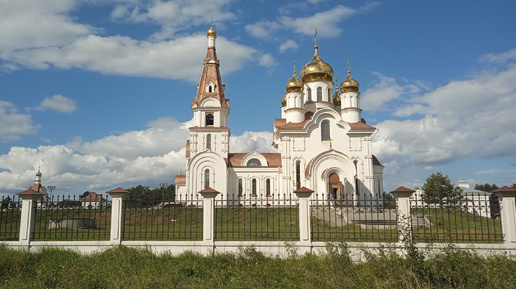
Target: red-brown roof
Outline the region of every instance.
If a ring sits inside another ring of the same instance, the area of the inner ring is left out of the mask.
[[[176,175],[175,182],[176,185],[186,185],[186,175]]]
[[[516,192],[516,189],[515,188],[507,187],[509,186],[504,186],[500,188],[493,191],[493,193],[500,192]]]
[[[117,188],[109,191],[106,193],[128,193],[127,191],[120,187]]]
[[[403,186],[400,186],[400,187],[392,191],[393,192],[415,192],[415,190],[412,190]]]
[[[303,186],[303,187],[300,188],[293,192],[314,192],[314,191],[310,189]]]
[[[32,188],[29,188],[28,190],[15,194],[18,195],[44,195],[46,194],[36,191],[32,190]]]
[[[82,198],[81,197],[81,201],[86,202],[97,201],[101,201],[105,199],[102,196],[102,194],[98,194],[93,192],[91,193],[90,193],[86,196]]]
[[[200,193],[219,193],[219,192],[210,187],[207,188],[199,192]]]
[[[262,167],[281,167],[282,166],[281,161],[281,154],[279,153],[261,153],[261,155],[263,155],[267,161],[268,165],[267,166],[263,166],[263,164],[262,163]],[[248,167],[246,166],[242,166],[242,161],[245,156],[249,154],[250,153],[231,153],[233,154],[228,154],[228,165],[231,167]],[[259,167],[261,166],[252,166],[255,167]]]
[[[375,127],[365,124],[367,123],[362,122],[359,122],[355,123],[349,123],[351,129],[376,129]]]
[[[286,123],[286,119],[275,119],[274,124],[277,129],[303,129],[305,125],[308,121],[312,119],[313,115],[313,112],[306,112],[304,121],[303,121],[299,123],[291,123],[293,122]]]

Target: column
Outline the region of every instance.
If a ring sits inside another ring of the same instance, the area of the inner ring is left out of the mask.
[[[209,187],[199,192],[203,198],[203,243],[214,245],[215,238],[214,237],[215,232],[214,228],[215,220],[215,198],[219,193],[219,192]]]
[[[499,199],[501,203],[500,206],[501,214],[501,218],[502,232],[504,236],[504,244],[515,246],[516,244],[516,189],[505,186],[501,188],[494,191],[493,192]]]
[[[398,238],[399,242],[410,241],[412,240],[412,230],[411,223],[410,206],[410,202],[409,197],[416,191],[403,187],[399,187],[399,188],[391,192],[396,200],[397,206],[397,220]]]
[[[300,243],[311,244],[310,219],[310,208],[309,199],[311,195],[314,191],[309,189],[305,187],[302,187],[294,192],[299,199],[299,215],[300,237]]]
[[[45,194],[37,192],[30,189],[23,192],[18,193],[17,195],[22,198],[22,207],[20,227],[19,241],[22,245],[26,245],[28,249],[33,236],[35,226],[37,201]]]
[[[120,187],[107,192],[112,198],[111,222],[110,241],[114,244],[118,245],[122,242],[124,234],[125,216],[125,202],[129,195],[129,193]]]

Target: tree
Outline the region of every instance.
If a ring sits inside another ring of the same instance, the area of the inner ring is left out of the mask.
[[[4,209],[8,209],[6,208],[12,207],[13,202],[12,201],[10,197],[9,196],[7,197],[2,199],[0,208],[3,210]]]
[[[496,184],[489,185],[488,183],[487,183],[483,185],[481,184],[476,184],[474,189],[486,192],[491,192],[499,188]]]
[[[445,202],[449,204],[453,204],[458,201],[462,198],[462,188],[453,186],[448,176],[443,176],[441,172],[437,172],[429,176],[426,181],[422,187],[423,192],[422,197],[426,203],[433,204],[438,204],[441,208]]]
[[[95,192],[85,191],[83,194],[79,195],[80,200],[81,199],[87,196],[92,193],[96,193]]]
[[[396,202],[393,195],[384,191],[382,194],[383,202],[383,207],[386,209],[395,209],[396,207]]]

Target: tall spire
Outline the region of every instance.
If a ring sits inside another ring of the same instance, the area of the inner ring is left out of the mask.
[[[219,67],[219,61],[217,58],[215,45],[216,33],[212,25],[210,29],[207,34],[208,41],[208,45],[207,52],[204,62],[203,70],[201,76],[196,97],[193,101],[193,103],[199,104],[203,98],[210,96],[216,98],[223,106],[227,102],[224,95],[224,86],[222,82]]]

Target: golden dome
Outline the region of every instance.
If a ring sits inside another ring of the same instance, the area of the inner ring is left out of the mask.
[[[298,78],[297,79],[296,71],[294,71],[292,77],[286,85],[286,89],[287,93],[294,92],[299,92],[303,91],[303,85],[302,81]]]
[[[315,49],[315,53],[311,61],[305,65],[301,71],[301,78],[303,82],[319,80],[325,80],[332,81],[334,74],[332,67],[321,59],[318,53],[318,47],[316,44]]]
[[[210,26],[212,27],[208,30],[207,35],[210,36],[216,36],[216,31],[213,29],[213,25]]]
[[[286,105],[286,94],[282,99],[281,101],[282,107],[285,107]]]
[[[340,88],[340,89],[342,93],[349,92],[358,92],[359,90],[359,84],[356,80],[352,78],[349,69],[348,71],[348,75],[346,79],[341,83]]]
[[[40,169],[38,169],[38,173],[37,171],[36,176],[41,177],[42,176],[42,172],[41,174]]]

